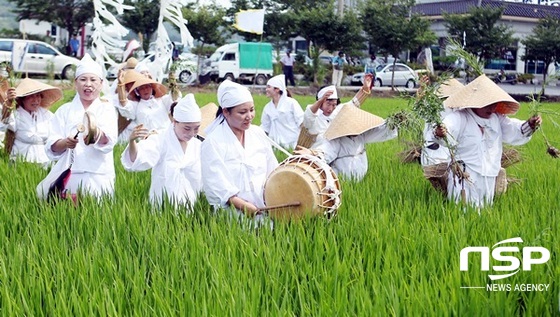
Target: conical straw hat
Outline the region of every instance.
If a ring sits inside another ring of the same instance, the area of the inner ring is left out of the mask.
[[[449,78],[451,79],[446,80],[442,83],[438,89],[437,93],[438,97],[442,98],[446,98],[450,96],[464,87],[464,85],[454,78]]]
[[[123,80],[122,84],[126,84],[133,83],[138,80],[145,78],[145,76],[138,72],[133,69],[129,69],[124,71]]]
[[[45,84],[35,80],[27,78],[24,78],[15,89],[17,98],[28,96],[39,93],[41,93],[42,97],[40,106],[46,108],[50,107],[53,103],[62,98],[62,90],[59,88]]]
[[[123,69],[134,69],[137,65],[138,64],[138,60],[134,57],[129,57],[131,58],[128,58],[124,65]]]
[[[206,136],[205,130],[214,120],[219,107],[214,103],[209,103],[204,106],[200,108],[201,114],[201,125],[199,129],[199,133],[198,134],[204,137]]]
[[[493,104],[498,103],[498,107],[496,108],[496,112],[504,115],[515,114],[519,108],[519,103],[490,79],[485,75],[481,75],[452,95],[444,101],[444,106],[451,109],[478,108],[482,108]]]
[[[129,91],[129,93],[131,93],[137,88],[141,86],[151,84],[154,92],[154,96],[155,98],[159,98],[167,94],[167,88],[163,85],[152,79],[148,78],[144,76],[144,78],[138,79],[135,81],[133,85]]]
[[[324,133],[324,137],[328,140],[331,140],[345,136],[358,135],[383,124],[384,123],[384,119],[360,109],[349,103],[345,103],[340,111]]]

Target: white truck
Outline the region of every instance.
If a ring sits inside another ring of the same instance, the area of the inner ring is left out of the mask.
[[[200,82],[204,83],[210,80],[217,81],[221,81],[227,79],[234,81],[248,81],[253,82],[258,85],[265,85],[268,79],[273,76],[272,51],[272,45],[268,43],[243,42],[245,43],[233,43],[224,45],[218,48],[205,62],[200,75]]]

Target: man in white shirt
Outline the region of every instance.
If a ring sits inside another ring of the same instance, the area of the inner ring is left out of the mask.
[[[295,87],[295,84],[293,72],[293,66],[295,62],[295,58],[291,55],[291,51],[287,49],[286,54],[280,61],[283,67],[283,72],[285,76],[285,85],[288,86],[288,81],[290,81],[290,84]]]

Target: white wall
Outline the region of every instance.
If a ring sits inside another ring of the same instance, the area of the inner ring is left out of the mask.
[[[64,29],[52,24],[48,22],[33,20],[21,20],[19,23],[19,28],[20,32],[27,34],[31,34],[45,36],[49,36],[52,40],[51,44],[55,46],[60,46],[65,44],[68,40],[68,32]],[[54,27],[56,31],[56,35],[52,36],[51,31]]]

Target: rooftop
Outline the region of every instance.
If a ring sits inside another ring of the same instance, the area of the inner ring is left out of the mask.
[[[491,0],[481,0],[481,7],[497,8],[502,7],[504,8],[503,16],[518,17],[534,19],[540,19],[549,16],[560,18],[560,6],[544,5],[519,3]],[[453,14],[464,14],[468,13],[471,7],[477,7],[479,0],[462,0],[460,1],[447,1],[428,3],[418,4],[414,6],[412,12],[427,17],[431,16],[435,17],[440,16],[444,13]]]

